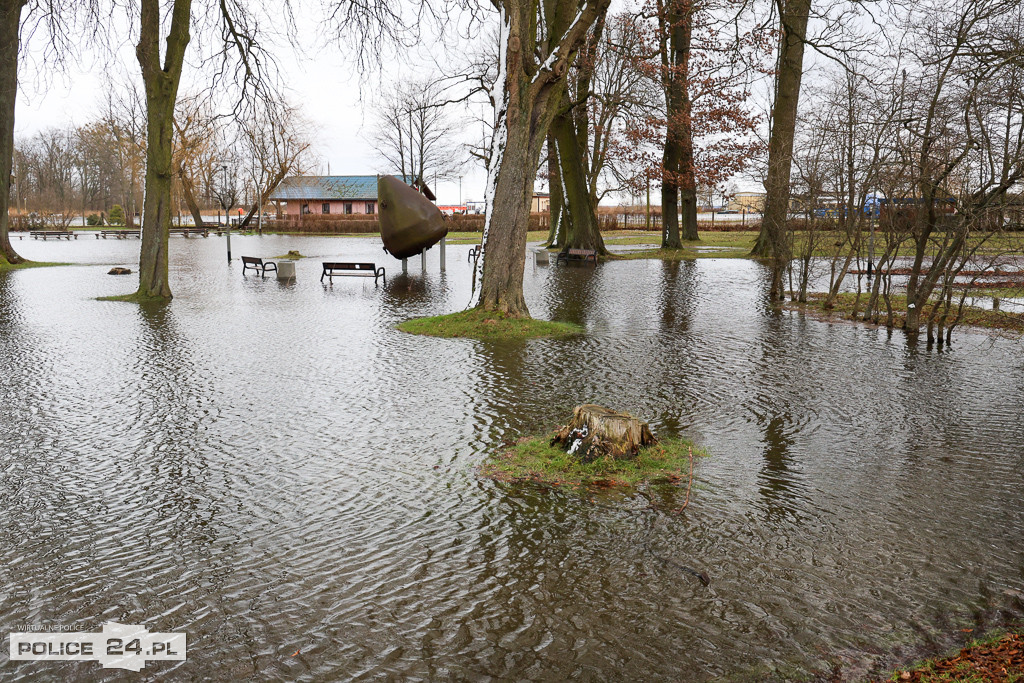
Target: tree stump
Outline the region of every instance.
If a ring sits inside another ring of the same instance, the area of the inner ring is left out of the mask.
[[[558,429],[550,445],[562,445],[567,452],[576,456],[585,464],[609,455],[614,459],[627,460],[635,458],[640,448],[646,447],[657,443],[647,423],[624,413],[619,413],[597,405],[588,404],[575,407],[570,423]]]

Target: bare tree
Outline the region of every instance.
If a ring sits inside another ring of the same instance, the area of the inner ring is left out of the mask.
[[[412,181],[455,177],[463,164],[459,154],[452,151],[458,148],[452,143],[458,132],[448,114],[449,104],[440,82],[425,80],[402,80],[382,95],[376,109],[376,118],[372,135],[379,155],[388,166],[387,172],[397,172]]]
[[[280,99],[262,103],[255,115],[239,122],[239,138],[242,154],[250,160],[248,172],[255,200],[239,226],[246,227],[256,212],[260,211],[264,200],[288,175],[301,174],[315,163],[312,147],[314,132],[310,123],[304,119],[298,109]]]

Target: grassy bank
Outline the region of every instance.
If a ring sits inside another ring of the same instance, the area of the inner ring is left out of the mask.
[[[446,338],[467,338],[490,341],[510,341],[535,338],[566,338],[582,334],[584,330],[580,326],[569,323],[545,321],[528,318],[512,318],[500,313],[472,309],[465,311],[445,315],[408,320],[398,325],[398,329],[407,333]]]
[[[558,485],[636,486],[640,484],[661,481],[668,483],[685,482],[688,478],[691,449],[694,456],[706,456],[705,452],[684,439],[666,439],[653,446],[641,450],[637,457],[631,460],[599,459],[585,465],[556,446],[549,445],[550,437],[530,437],[521,440],[487,459],[478,469],[481,476],[501,481],[532,481]]]
[[[22,270],[33,268],[71,265],[67,263],[51,262],[41,262],[29,261],[17,264],[11,264],[5,261],[0,261],[0,272],[5,272],[9,271]]]
[[[912,683],[944,683],[952,681],[960,681],[972,683],[1012,683],[1024,681],[1024,628],[1018,627],[1009,631],[999,631],[978,640],[969,642],[964,648],[946,655],[918,662],[908,668],[895,670],[887,680],[898,682],[908,681]]]

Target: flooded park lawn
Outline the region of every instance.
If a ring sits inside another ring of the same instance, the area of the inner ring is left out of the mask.
[[[533,316],[581,324],[585,337],[494,343],[412,336],[393,329],[406,318],[460,311],[470,300],[468,246],[449,246],[447,272],[439,272],[437,248],[428,253],[426,275],[413,257],[406,276],[373,238],[235,237],[228,267],[223,238],[171,238],[171,304],[154,308],[95,299],[133,291],[138,279],[106,275],[112,265],[137,266],[139,241],[15,242],[25,257],[76,265],[0,273],[0,505],[7,515],[0,536],[0,631],[43,623],[97,630],[108,620],[188,634],[187,661],[150,663],[145,674],[167,680],[515,679],[754,680],[881,674],[893,655],[1024,611],[1024,341],[960,332],[942,352],[909,346],[902,334],[767,310],[761,266],[743,259],[612,261],[593,268],[527,264],[525,291]],[[648,419],[656,434],[688,437],[711,454],[698,462],[690,504],[681,516],[649,509],[647,498],[620,491],[582,492],[481,480],[474,467],[508,440],[544,432],[588,401]],[[4,677],[103,680],[119,675],[87,663],[7,662]],[[271,257],[300,250],[294,283],[243,273],[239,255]],[[374,261],[387,267],[387,282],[345,277],[320,285],[321,260]],[[708,573],[707,588],[685,568]]]

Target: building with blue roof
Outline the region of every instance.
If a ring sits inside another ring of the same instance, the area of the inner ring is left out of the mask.
[[[284,213],[289,216],[317,214],[325,215],[332,214],[352,215],[357,214],[373,215],[378,214],[377,175],[344,176],[335,176],[295,176],[286,178],[269,196],[267,200],[285,203]],[[436,199],[428,186],[422,185],[422,193],[432,201]],[[409,176],[402,179],[416,189],[420,189],[416,182],[410,182]]]

